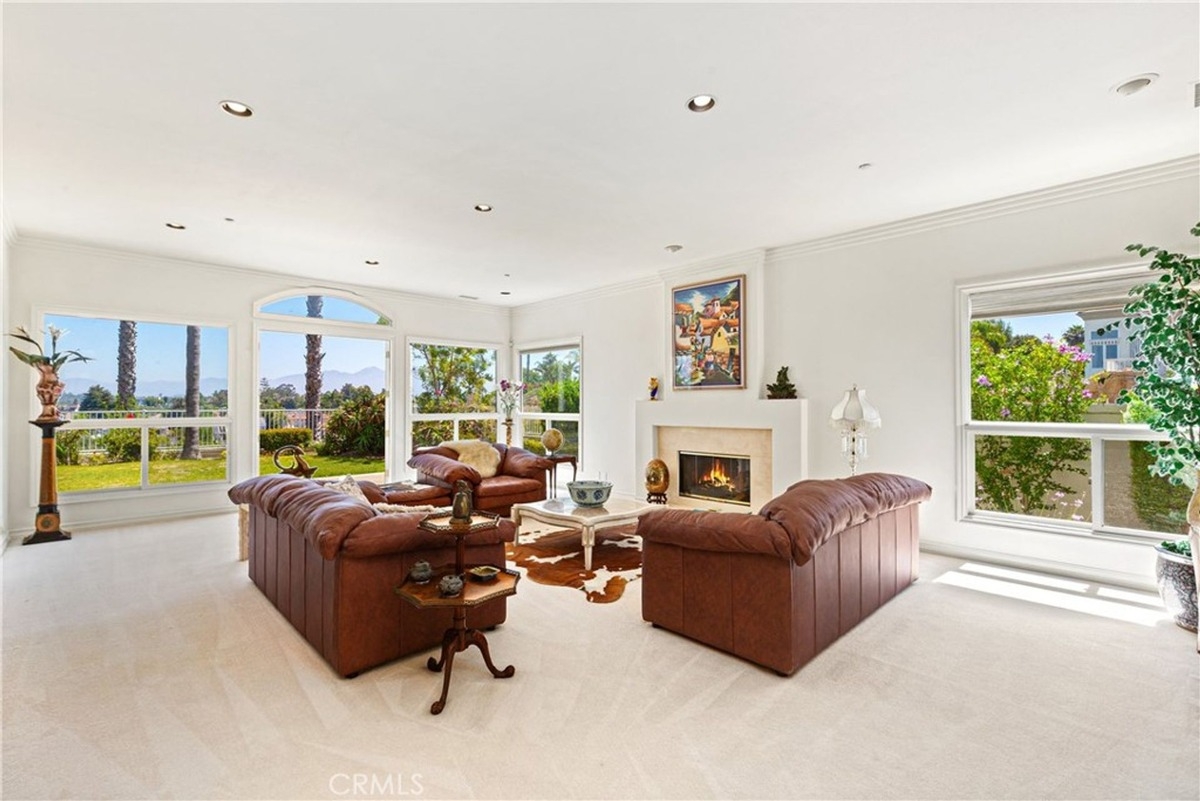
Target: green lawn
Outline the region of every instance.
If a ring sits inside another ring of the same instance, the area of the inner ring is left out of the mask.
[[[60,492],[139,487],[141,467],[139,461],[97,465],[61,465],[57,466],[58,488]],[[209,481],[221,481],[226,479],[225,460],[221,459],[177,460],[151,460],[149,467],[151,485],[176,484]],[[349,474],[358,475],[383,473],[385,468],[383,458],[325,457],[313,455],[305,457],[310,465],[318,468],[314,478],[336,478]],[[279,472],[270,454],[259,457],[259,474],[271,474]]]

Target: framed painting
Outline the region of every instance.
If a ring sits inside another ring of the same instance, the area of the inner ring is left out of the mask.
[[[672,322],[673,388],[682,390],[728,388],[744,389],[744,352],[745,310],[744,305],[745,275],[739,275],[677,287],[671,289]]]

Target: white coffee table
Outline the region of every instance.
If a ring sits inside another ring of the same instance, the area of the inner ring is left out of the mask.
[[[597,529],[633,522],[643,514],[657,508],[666,508],[638,501],[611,497],[602,507],[580,507],[568,499],[552,499],[531,503],[512,504],[511,517],[516,525],[515,543],[519,542],[522,521],[526,518],[550,524],[560,524],[566,527],[580,529],[586,570],[591,570],[592,550],[595,543],[595,533]]]

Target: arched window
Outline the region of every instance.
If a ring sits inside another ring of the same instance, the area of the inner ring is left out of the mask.
[[[291,293],[266,299],[257,304],[256,311],[262,315],[276,315],[285,317],[318,318],[334,321],[378,325],[391,325],[391,321],[387,316],[357,300],[346,297],[347,293],[326,288],[315,288],[302,294]]]

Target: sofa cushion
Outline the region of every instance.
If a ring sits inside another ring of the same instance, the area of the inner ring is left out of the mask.
[[[897,508],[929,499],[933,490],[924,482],[902,475],[879,473],[868,473],[841,479],[802,481],[792,485],[783,493],[763,506],[758,515],[780,524],[789,533],[793,558],[798,565],[806,563],[819,546],[840,531]]]
[[[490,443],[477,440],[461,440],[442,442],[439,447],[447,448],[456,452],[458,460],[476,470],[483,479],[491,478],[496,475],[501,459],[501,453]]]
[[[497,475],[481,483],[475,488],[474,493],[477,498],[488,498],[497,496],[521,494],[544,489],[544,481],[536,479],[505,475]]]

